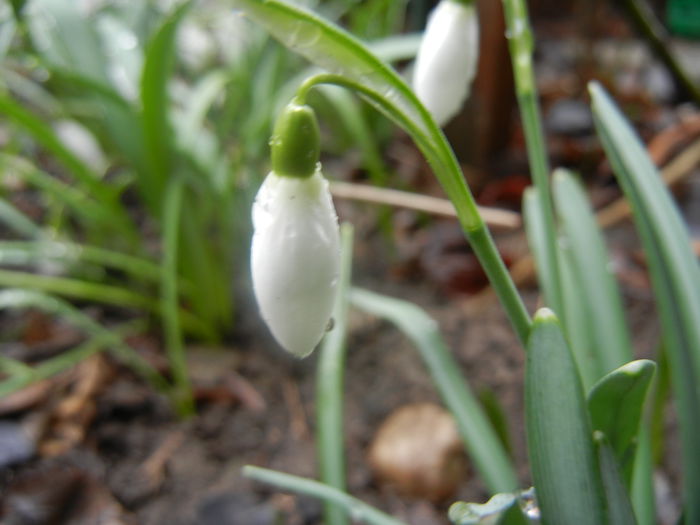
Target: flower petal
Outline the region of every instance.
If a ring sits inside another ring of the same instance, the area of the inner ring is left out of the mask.
[[[310,354],[323,336],[332,311],[337,285],[340,261],[340,243],[337,217],[332,202],[327,182],[318,170],[309,178],[284,177],[271,172],[261,186],[253,206],[254,233],[251,251],[251,264],[254,290],[262,316],[276,339],[286,349],[300,358]]]

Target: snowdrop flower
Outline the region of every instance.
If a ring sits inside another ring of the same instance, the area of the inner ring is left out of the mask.
[[[458,113],[469,93],[472,81],[474,77],[478,60],[478,19],[473,0],[442,0],[430,15],[416,59],[413,81],[413,88],[418,97],[431,113],[438,124],[442,126]]]
[[[319,132],[313,109],[293,103],[284,110],[277,123],[271,140],[272,170],[263,183],[256,197],[252,211],[254,231],[251,252],[251,263],[254,292],[263,318],[277,341],[288,351],[299,357],[304,357],[311,353],[322,337],[329,322],[335,297],[340,263],[340,245],[338,223],[326,179],[322,176],[319,162]]]

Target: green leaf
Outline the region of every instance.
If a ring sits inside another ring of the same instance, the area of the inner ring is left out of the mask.
[[[668,353],[680,424],[685,514],[686,523],[700,523],[700,449],[697,445],[697,438],[700,434],[700,312],[700,268],[691,247],[691,241],[680,214],[644,147],[620,111],[598,83],[590,83],[589,88],[592,99],[592,109],[597,130],[612,166],[630,203],[648,262],[661,322],[664,341]]]
[[[594,346],[587,306],[586,302],[581,299],[580,283],[577,279],[575,268],[574,254],[569,243],[563,242],[558,244],[560,267],[560,277],[564,309],[562,321],[574,356],[580,372],[584,389],[590,388],[604,373],[604,367],[600,364],[599,353]]]
[[[597,464],[581,381],[572,355],[565,340],[558,320],[549,309],[541,309],[535,316],[532,330],[528,343],[525,384],[526,423],[528,448],[533,479],[543,523],[562,525],[600,525],[605,523],[603,489]]]
[[[16,209],[14,206],[4,199],[0,198],[0,222],[11,230],[19,235],[30,238],[40,238],[43,234],[41,227],[35,223],[25,215]]]
[[[413,341],[428,369],[435,385],[456,421],[466,449],[485,483],[492,492],[506,492],[517,488],[517,478],[508,455],[480,405],[460,372],[460,368],[444,341],[435,322],[421,309],[412,303],[377,294],[364,290],[353,288],[351,295],[351,301],[354,306],[372,314],[383,317],[392,322]]]
[[[132,277],[151,282],[156,282],[160,279],[161,267],[148,260],[123,253],[90,245],[41,239],[34,241],[0,241],[0,265],[39,266],[52,262],[68,265],[83,263],[94,264],[126,273]]]
[[[335,488],[316,481],[258,467],[248,465],[243,468],[244,476],[262,482],[274,485],[284,490],[312,496],[343,507],[355,522],[373,525],[406,525],[405,523],[390,516],[363,502]]]
[[[557,271],[553,265],[554,259],[548,256],[548,237],[549,233],[546,224],[545,215],[542,211],[543,205],[541,197],[535,187],[528,187],[525,191],[523,197],[523,216],[529,245],[536,263],[538,280],[544,296],[549,304],[554,304],[555,298],[558,294],[559,284],[557,280]],[[560,311],[559,316],[564,314]]]
[[[566,244],[571,253],[572,269],[574,279],[576,283],[576,294],[583,307],[587,328],[586,332],[591,336],[591,346],[596,354],[596,360],[599,368],[596,380],[606,373],[632,359],[631,345],[625,320],[622,302],[616,281],[610,270],[610,265],[603,238],[598,227],[584,191],[570,172],[561,169],[555,171],[553,179],[555,202],[561,222]]]
[[[0,291],[0,310],[9,309],[20,309],[35,308],[47,313],[61,318],[91,336],[96,337],[113,351],[116,356],[149,381],[152,385],[160,390],[166,390],[168,386],[165,380],[137,351],[126,344],[118,334],[104,327],[68,303],[57,298],[36,291],[6,288]],[[2,383],[0,387],[0,396],[23,386],[15,383]]]
[[[85,190],[78,185],[73,185],[63,182],[58,178],[43,171],[21,157],[0,153],[0,167],[10,169],[25,180],[43,191],[45,196],[49,196],[68,207],[73,215],[77,218],[86,231],[94,234],[93,237],[103,237],[105,231],[112,232],[119,231],[129,238],[134,234],[131,226],[122,209],[117,206],[109,206],[92,198]]]
[[[626,364],[603,377],[594,385],[588,395],[588,406],[593,430],[602,432],[606,437],[624,475],[625,483],[630,484],[638,435],[646,396],[656,369],[656,364],[648,360],[637,360]]]
[[[606,496],[608,523],[616,525],[637,525],[637,521],[630,500],[628,492],[622,478],[615,453],[602,432],[594,432],[594,438],[598,455],[598,461],[600,468],[602,481]]]
[[[350,223],[342,223],[341,228],[341,266],[336,297],[333,309],[334,325],[323,341],[316,374],[316,400],[317,442],[318,469],[321,481],[340,490],[346,490],[346,475],[343,418],[344,381],[349,300],[352,266],[353,228]],[[342,506],[327,502],[324,509],[325,523],[329,525],[348,525],[350,520]]]
[[[195,413],[193,395],[188,373],[179,308],[178,280],[177,275],[178,249],[180,241],[180,219],[183,215],[182,205],[184,186],[182,180],[175,178],[170,181],[164,198],[163,219],[163,244],[162,269],[160,287],[160,309],[163,322],[165,344],[171,371],[173,376],[175,404],[180,416],[185,417],[191,416]]]
[[[114,191],[105,185],[89,167],[64,145],[51,128],[40,119],[25,109],[17,102],[5,95],[0,94],[0,112],[16,124],[20,126],[32,136],[34,140],[57,158],[67,170],[69,174],[73,177],[97,198],[106,204],[113,203],[115,198]]]
[[[33,0],[32,5],[32,14],[28,17],[30,33],[35,46],[45,61],[55,67],[74,72],[108,85],[107,63],[94,21],[82,15],[78,3],[69,0]]]
[[[142,121],[147,155],[147,172],[142,173],[139,181],[143,194],[152,210],[156,212],[160,209],[160,197],[164,193],[166,182],[172,171],[176,153],[173,147],[173,133],[169,113],[170,97],[168,88],[175,58],[177,29],[192,3],[188,1],[182,3],[165,19],[148,44],[141,80]]]
[[[451,505],[448,514],[450,521],[455,525],[528,525],[535,522],[531,521],[523,512],[523,508],[532,504],[534,495],[532,489],[527,491],[511,493],[500,493],[493,496],[484,504],[457,502]]]

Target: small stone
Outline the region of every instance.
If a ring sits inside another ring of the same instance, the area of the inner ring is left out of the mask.
[[[374,438],[369,451],[369,462],[376,476],[384,482],[392,485],[407,495],[437,502],[445,499],[453,495],[466,473],[466,461],[461,440],[454,420],[448,412],[439,406],[428,403],[419,403],[405,406],[395,411],[383,422]]]
[[[10,421],[0,421],[0,469],[16,464],[21,463],[29,459],[34,455],[36,443],[32,438],[29,432],[24,428],[22,424]]]

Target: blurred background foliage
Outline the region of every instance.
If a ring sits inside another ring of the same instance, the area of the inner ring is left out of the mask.
[[[2,116],[0,168],[0,285],[21,287],[70,298],[135,309],[155,319],[179,311],[170,328],[201,339],[215,341],[231,331],[235,318],[236,288],[247,279],[247,247],[250,226],[249,207],[255,191],[268,169],[268,137],[276,110],[289,99],[308,66],[222,2],[32,0],[0,6],[0,112]],[[359,135],[363,160],[378,182],[384,181],[379,152],[391,128],[351,96],[329,92],[327,97],[317,97],[329,152],[346,151]],[[364,2],[339,0],[309,3],[363,38],[377,40],[404,30],[407,1],[372,0]],[[410,15],[419,21],[429,6],[417,2]],[[341,118],[322,118],[330,108],[340,108]]]

